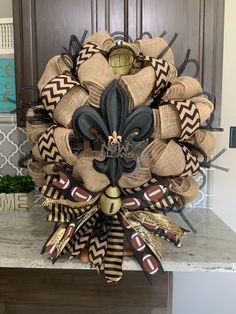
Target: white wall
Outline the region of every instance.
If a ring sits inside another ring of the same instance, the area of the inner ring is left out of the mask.
[[[221,124],[224,129],[224,133],[218,135],[218,147],[229,147],[229,132],[230,126],[236,126],[236,59],[235,61],[236,53],[236,0],[226,0],[225,15],[224,43],[223,78],[223,88],[222,111],[221,115],[222,119],[222,123]],[[218,162],[219,165],[226,166],[231,169],[229,173],[225,173],[221,171],[215,171],[215,188],[214,211],[236,232],[236,148],[231,148],[222,156]]]
[[[0,0],[0,18],[8,18],[12,17],[12,0]]]
[[[174,273],[174,280],[173,314],[236,314],[236,273]],[[236,52],[236,0],[225,0],[225,15],[224,38],[223,80],[222,119],[221,126],[225,129],[224,133],[218,135],[218,148],[229,147],[229,130],[230,126],[236,126]],[[236,149],[229,149],[217,162],[216,164],[230,168],[230,172],[215,171],[215,184],[214,211],[236,232]]]

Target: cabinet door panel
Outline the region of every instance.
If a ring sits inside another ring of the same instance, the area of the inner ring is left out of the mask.
[[[191,58],[198,59],[200,66],[199,79],[203,85],[204,89],[215,97],[217,102],[216,125],[220,122],[221,87],[222,65],[224,0],[90,0],[86,1],[80,0],[55,0],[51,1],[45,0],[13,0],[15,43],[16,74],[17,92],[21,91],[21,87],[36,85],[49,59],[62,51],[62,47],[68,45],[71,33],[81,37],[85,28],[89,34],[106,28],[109,32],[123,31],[134,39],[138,38],[142,32],[147,31],[158,37],[166,29],[165,39],[169,42],[176,31],[179,35],[172,47],[177,67],[183,62],[187,49],[191,48]],[[22,118],[25,111],[18,107],[18,125],[24,125]],[[184,74],[191,75],[195,72],[195,67],[189,64]]]

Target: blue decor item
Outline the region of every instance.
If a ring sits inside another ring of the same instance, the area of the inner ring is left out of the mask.
[[[16,109],[16,105],[13,103],[9,102],[8,98],[14,100],[16,99],[15,80],[14,58],[0,58],[0,113],[8,113],[13,111]]]

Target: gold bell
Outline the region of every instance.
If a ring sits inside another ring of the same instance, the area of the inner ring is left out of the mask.
[[[100,197],[98,205],[99,207],[105,215],[110,216],[115,215],[120,209],[122,205],[121,199],[120,198],[121,192],[119,188],[120,187],[114,186],[116,187],[109,186],[102,194]]]

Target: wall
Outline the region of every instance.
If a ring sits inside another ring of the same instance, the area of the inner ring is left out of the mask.
[[[0,18],[8,18],[12,17],[12,0],[0,0]]]
[[[236,285],[236,273],[174,273],[174,280],[173,314],[232,314],[236,313],[236,301],[235,297]],[[235,56],[236,46],[235,36],[236,24],[236,0],[225,0],[224,49],[223,72],[223,97],[222,102],[221,125],[225,131],[217,135],[218,145],[218,149],[229,146],[229,130],[230,126],[236,126],[236,113],[235,88],[236,78],[235,80],[236,68]],[[229,149],[215,164],[230,168],[230,173],[215,170],[214,185],[214,211],[236,232],[236,199],[235,195],[236,191],[236,149]]]
[[[229,147],[229,132],[230,126],[236,126],[236,111],[235,88],[236,78],[235,80],[236,68],[235,56],[236,44],[235,38],[236,22],[236,2],[233,0],[226,0],[225,23],[224,54],[223,82],[222,119],[221,125],[226,131],[218,136],[218,143],[219,147]],[[216,171],[215,176],[215,193],[214,210],[236,233],[236,200],[235,196],[236,188],[236,148],[231,148],[224,154],[218,162],[218,164],[227,166],[231,171],[227,173]]]

